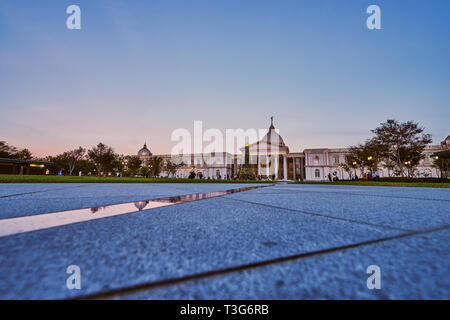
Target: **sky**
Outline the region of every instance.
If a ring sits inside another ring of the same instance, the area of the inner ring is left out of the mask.
[[[175,144],[170,138],[174,129],[183,128],[193,131],[194,120],[202,120],[204,129],[269,128],[271,115],[285,142],[294,153],[306,148],[347,147],[371,137],[370,130],[388,119],[418,121],[431,135],[436,145],[450,134],[450,1],[378,0],[319,0],[315,1],[217,0],[151,1],[126,0],[50,1],[0,0],[0,139],[19,148],[29,148],[35,156],[54,155],[81,146],[89,148],[101,141],[123,154],[135,154],[145,141],[154,154],[169,153]],[[81,7],[81,30],[68,30],[66,8],[73,3]],[[367,6],[377,4],[381,10],[381,31],[366,28]]]

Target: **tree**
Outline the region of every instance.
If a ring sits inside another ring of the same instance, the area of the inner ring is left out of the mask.
[[[447,178],[448,179],[450,171],[450,159],[441,157],[434,157],[433,160],[433,167],[439,169],[440,173],[440,177],[442,180],[443,178],[445,182]]]
[[[369,139],[363,144],[359,144],[355,146],[350,146],[350,153],[346,157],[346,166],[353,168],[359,167],[363,176],[366,167],[372,173],[376,171],[382,159],[386,156],[387,148],[374,139]],[[356,177],[356,170],[355,175]]]
[[[130,175],[136,175],[142,165],[142,161],[138,156],[132,155],[134,156],[129,156],[125,157],[125,163],[127,168]]]
[[[344,168],[349,174],[350,175],[351,175],[351,169],[352,171],[353,169],[355,178],[357,178],[357,175],[356,168],[358,168],[358,163],[357,159],[351,149],[350,153],[345,156],[345,164],[346,168]],[[347,169],[350,170],[350,171],[347,171]]]
[[[111,171],[114,172],[118,173],[122,171],[123,171],[124,167],[125,158],[123,155],[115,154],[114,152],[114,155],[113,160],[106,164],[105,169],[106,171],[111,172]]]
[[[52,164],[49,168],[50,174],[57,174],[60,170],[64,171],[68,171],[68,165],[67,161],[63,155],[64,154],[59,154],[61,155],[51,156],[47,156],[46,159],[48,161],[52,163]]]
[[[96,168],[94,163],[88,159],[84,158],[79,161],[78,162],[77,166],[79,171],[80,171],[85,175],[86,175],[95,171]]]
[[[347,163],[341,163],[340,162],[339,167],[346,171],[349,177],[351,180],[350,176],[351,177],[354,171],[354,167],[353,164]]]
[[[171,160],[167,160],[166,164],[164,166],[164,170],[169,174],[167,175],[174,177],[176,173],[178,168],[179,168],[185,165],[183,162],[179,163],[172,162]]]
[[[419,162],[422,157],[422,153],[426,145],[432,142],[431,135],[422,133],[424,132],[424,128],[420,127],[418,123],[411,121],[400,123],[395,120],[389,119],[373,130],[372,131],[375,135],[374,139],[376,143],[385,147],[389,152],[390,159],[395,162],[396,167],[402,176],[404,175],[405,168],[408,168],[408,175]]]
[[[239,172],[239,180],[256,180],[256,176],[253,167],[253,165],[249,163],[250,155],[249,150],[249,146],[248,142],[245,146],[244,164],[242,166]]]
[[[62,153],[64,158],[67,162],[69,171],[69,175],[72,175],[74,169],[78,162],[84,157],[86,150],[80,146],[76,149]]]
[[[116,161],[116,155],[111,147],[104,144],[100,142],[97,146],[92,147],[92,149],[88,150],[88,158],[93,161],[96,167],[98,174],[100,175],[104,173],[106,169],[110,169],[114,164],[115,159]]]
[[[4,141],[0,141],[0,158],[11,158],[17,153],[17,149],[13,146],[9,145],[8,143]]]
[[[364,148],[364,144],[357,144],[359,145],[352,146],[348,149],[350,149],[349,153],[346,157],[346,161],[347,165],[351,166],[356,169],[356,168],[360,168],[359,169],[361,173],[361,177],[363,175],[366,167],[366,160],[368,156],[367,152]],[[356,170],[355,171],[355,178],[356,176]]]
[[[161,172],[163,165],[163,159],[160,157],[156,156],[152,156],[149,160],[148,162],[148,166],[150,170],[150,172],[149,172],[152,177],[158,177]]]
[[[31,152],[27,149],[25,149],[27,148],[23,149],[14,154],[13,155],[12,157],[16,159],[25,160],[29,160],[33,159]]]
[[[385,158],[388,153],[388,149],[385,145],[381,144],[375,139],[367,140],[363,146],[363,152],[365,157],[364,159],[366,167],[373,173],[378,170],[379,165],[383,158]]]
[[[33,158],[32,154],[30,150],[26,148],[19,151],[16,147],[10,145],[6,142],[4,141],[0,141],[0,158],[8,158],[24,160],[32,160]]]
[[[140,175],[142,175],[144,177],[148,177],[150,174],[150,168],[147,166],[142,166],[138,171]]]
[[[383,166],[387,169],[388,175],[388,177],[391,177],[391,172],[395,172],[394,171],[396,167],[396,162],[392,160],[392,159],[389,155],[389,154],[384,157],[383,158]]]

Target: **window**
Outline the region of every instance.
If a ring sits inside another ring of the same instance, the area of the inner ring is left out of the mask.
[[[319,156],[316,155],[314,158],[314,164],[317,164],[315,165],[319,164]]]
[[[315,176],[316,178],[320,178],[320,171],[321,170],[317,169],[315,171]]]
[[[339,156],[335,156],[334,158],[334,162],[335,164],[339,164]]]

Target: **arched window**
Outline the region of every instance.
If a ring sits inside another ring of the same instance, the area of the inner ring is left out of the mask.
[[[316,155],[314,158],[314,164],[319,164],[319,156]]]
[[[316,178],[320,178],[320,171],[321,170],[317,169],[315,171],[315,176]]]

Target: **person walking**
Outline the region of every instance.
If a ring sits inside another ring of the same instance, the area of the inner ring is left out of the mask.
[[[380,175],[379,171],[377,170],[376,169],[374,177],[374,181],[379,181]]]

